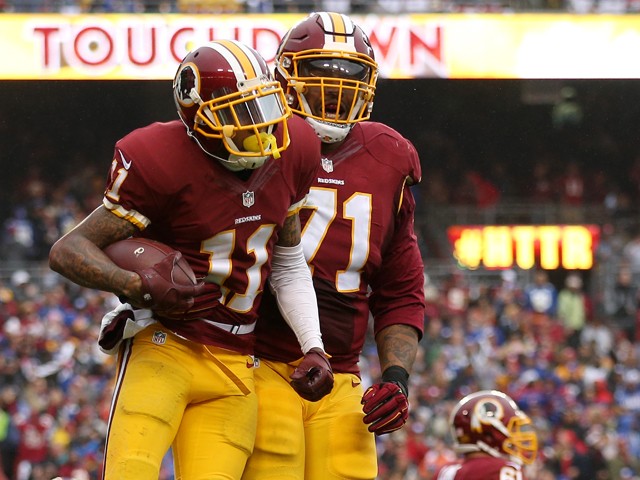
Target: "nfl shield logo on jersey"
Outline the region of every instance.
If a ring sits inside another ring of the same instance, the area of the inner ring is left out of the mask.
[[[254,193],[255,192],[249,191],[246,192],[242,194],[243,205],[248,208],[254,205],[255,198]]]
[[[152,337],[152,342],[156,344],[161,345],[165,344],[167,339],[167,335],[165,332],[161,331],[155,331]]]
[[[323,169],[328,173],[334,172],[333,171],[333,164],[332,160],[323,157],[321,160],[322,166]]]

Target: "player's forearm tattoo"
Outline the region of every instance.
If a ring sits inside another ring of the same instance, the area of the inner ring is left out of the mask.
[[[278,234],[278,245],[283,246],[294,246],[301,242],[301,228],[299,216],[297,215],[292,215],[287,218]]]
[[[61,239],[59,248],[52,248],[50,258],[50,263],[54,269],[74,282],[83,286],[113,292],[119,294],[129,290],[131,282],[137,280],[133,274],[117,268],[100,250],[117,239],[127,238],[135,232],[135,228],[130,222],[120,219],[103,208],[98,208],[71,232]]]
[[[61,273],[69,278],[76,283],[85,287],[98,289],[118,293],[124,291],[131,280],[131,275],[116,267],[104,258],[100,250],[96,250],[91,243],[84,238],[74,239],[73,246],[73,253],[65,253],[66,259],[62,264]]]
[[[415,328],[407,325],[392,325],[378,332],[376,337],[376,341],[378,349],[380,365],[382,371],[391,366],[396,365],[401,366],[410,373],[416,357],[418,345],[418,334]]]
[[[82,234],[95,244],[102,249],[114,241],[114,238],[121,239],[127,238],[133,235],[136,231],[136,227],[131,223],[118,217],[104,208],[98,208],[90,215],[90,221],[84,221]]]

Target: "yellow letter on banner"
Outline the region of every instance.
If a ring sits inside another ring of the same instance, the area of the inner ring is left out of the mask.
[[[547,270],[553,270],[559,268],[559,242],[561,235],[559,226],[542,226],[538,228],[540,244],[540,267]]]
[[[536,228],[532,226],[517,226],[513,228],[513,235],[515,242],[516,262],[519,268],[527,270],[535,267],[535,250]]]
[[[568,226],[563,229],[562,236],[562,264],[565,269],[590,269],[593,265],[592,240],[591,232],[583,226]]]
[[[464,265],[470,268],[477,268],[482,260],[482,230],[477,228],[468,228],[462,230],[460,237],[455,243],[454,250],[454,255],[462,265]]]
[[[513,262],[513,244],[510,232],[510,227],[506,226],[488,226],[484,228],[483,259],[484,265],[488,268],[507,268],[511,266]]]

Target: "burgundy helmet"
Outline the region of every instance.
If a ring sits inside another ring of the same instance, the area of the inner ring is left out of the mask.
[[[532,464],[536,457],[538,446],[537,436],[533,428],[532,420],[517,406],[514,400],[502,392],[485,390],[471,394],[460,400],[453,410],[450,417],[450,426],[452,435],[455,442],[455,450],[460,453],[478,452],[482,451],[495,457],[500,457],[521,464]]]
[[[282,84],[287,102],[294,112],[306,118],[323,142],[332,143],[344,139],[354,124],[369,118],[372,108],[378,74],[378,68],[370,42],[363,30],[346,15],[328,12],[315,12],[294,26],[284,37],[278,48],[275,60],[275,78]],[[305,95],[311,88],[320,88],[324,102],[319,106],[311,105]]]
[[[263,57],[255,50],[239,42],[228,40],[210,42],[189,52],[179,66],[173,82],[174,100],[180,117],[187,129],[188,134],[194,138],[205,152],[215,157],[231,169],[258,168],[271,156],[278,158],[281,152],[289,146],[289,138],[286,119],[292,115],[285,103],[283,91],[279,83],[274,80]],[[240,130],[250,134],[239,146],[233,138]],[[228,158],[221,158],[213,145],[220,146],[221,141],[228,153]],[[273,133],[276,127],[283,130],[282,144],[278,145]]]

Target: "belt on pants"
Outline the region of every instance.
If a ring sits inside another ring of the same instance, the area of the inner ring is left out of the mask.
[[[253,332],[255,328],[256,322],[249,324],[227,324],[204,319],[204,321],[230,333],[237,335],[242,335],[247,334]]]

